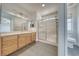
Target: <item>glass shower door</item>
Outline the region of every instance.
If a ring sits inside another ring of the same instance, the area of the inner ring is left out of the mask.
[[[46,21],[39,21],[39,39],[42,40],[46,40],[47,38],[47,27],[46,29],[47,25],[46,27]]]
[[[47,40],[50,42],[56,43],[57,39],[56,41],[56,23],[55,19],[50,19],[48,20],[47,21]]]
[[[54,45],[52,44],[57,45],[57,28],[56,30],[57,26],[56,19],[45,19],[39,22],[39,40],[41,40],[48,43]]]

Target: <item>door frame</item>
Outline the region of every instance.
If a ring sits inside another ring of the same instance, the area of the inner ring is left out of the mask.
[[[67,4],[65,3],[61,3],[59,6],[58,17],[59,21],[58,19],[58,56],[66,56],[68,51],[67,50]]]

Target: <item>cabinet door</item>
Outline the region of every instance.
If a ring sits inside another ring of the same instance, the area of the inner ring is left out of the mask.
[[[19,34],[19,41],[18,39],[19,43],[19,48],[20,48],[26,45],[26,35],[25,34],[21,34],[20,36]]]
[[[27,33],[26,36],[26,45],[30,44],[32,41],[32,34],[31,33]]]
[[[5,36],[7,37],[3,37],[2,48],[2,55],[7,55],[17,50],[17,36]]]
[[[0,57],[1,55],[1,36],[0,38]]]
[[[36,39],[36,32],[32,32],[32,41],[35,41]]]

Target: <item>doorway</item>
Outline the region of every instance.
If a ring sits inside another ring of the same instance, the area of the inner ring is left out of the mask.
[[[70,3],[68,4],[67,5],[67,11],[68,9],[67,14],[68,14],[67,19],[67,26],[68,24],[67,29],[67,55],[70,56],[79,56],[79,38],[78,35],[79,37],[78,31],[79,33],[79,28],[78,30],[79,24],[78,25],[79,21],[78,18],[79,14],[79,10],[78,12],[79,8],[79,4],[77,3],[72,3],[74,4]]]

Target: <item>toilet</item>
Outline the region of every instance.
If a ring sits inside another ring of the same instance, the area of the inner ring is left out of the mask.
[[[68,36],[68,40],[67,44],[68,42],[68,47],[71,48],[73,48],[73,44],[74,45],[76,41],[75,38],[69,37]]]

